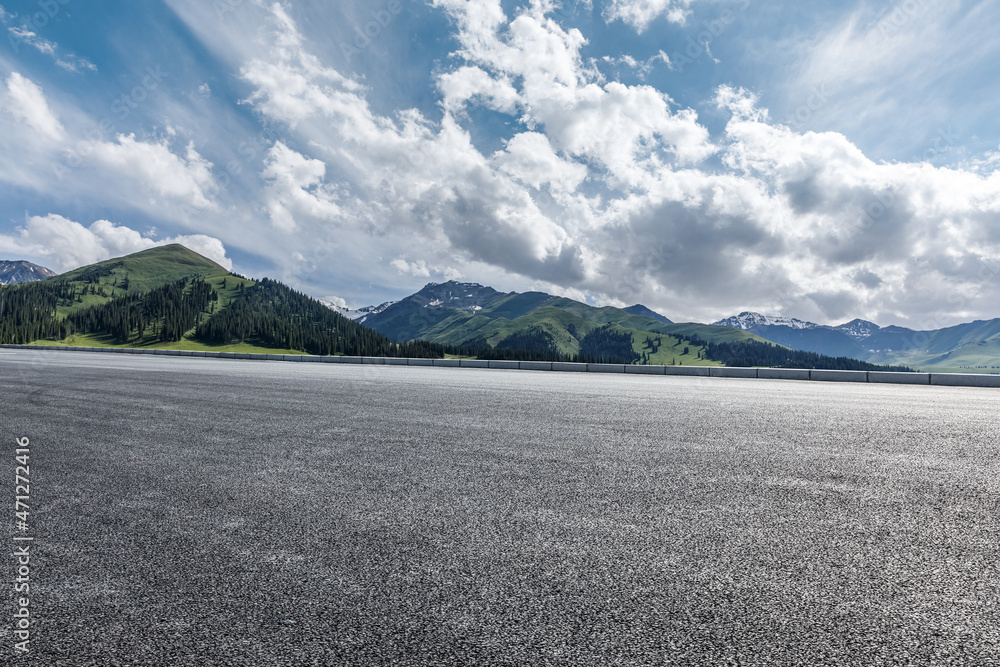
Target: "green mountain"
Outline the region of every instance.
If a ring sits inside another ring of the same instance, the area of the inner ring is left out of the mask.
[[[0,343],[30,343],[90,346],[154,347],[172,349],[211,349],[231,351],[276,351],[321,354],[440,357],[445,353],[443,347],[425,343],[399,345],[373,330],[346,319],[315,300],[273,280],[254,281],[229,273],[226,269],[180,245],[169,245],[94,264],[48,279],[20,285],[0,287]]]
[[[704,345],[711,342],[764,341],[760,337],[737,329],[691,323],[681,324],[665,323],[661,319],[613,307],[595,307],[570,299],[540,292],[504,293],[477,284],[451,282],[432,284],[376,313],[357,320],[395,340],[421,340],[473,349],[487,346],[498,349],[545,351],[569,357],[596,352],[603,356],[602,347],[593,348],[595,337],[624,354],[616,335],[631,335],[631,361],[655,364],[718,365],[722,362],[703,358]]]
[[[330,355],[441,357],[445,354],[507,359],[542,359],[654,364],[795,366],[817,368],[861,368],[856,360],[799,352],[772,343],[739,328],[664,321],[664,317],[639,305],[626,309],[597,307],[540,292],[504,293],[474,283],[430,284],[416,294],[351,321],[321,302],[270,279],[248,280],[181,246],[173,244],[102,262],[43,280],[23,284],[0,286],[0,343],[30,343],[93,347],[110,346],[239,351],[275,351]],[[1000,344],[1000,330],[979,322],[976,332],[943,332],[939,339],[943,348],[955,340],[970,348],[962,363],[972,363],[987,334],[999,337],[992,344]]]
[[[838,326],[826,326],[789,318],[773,317],[751,312],[745,312],[715,323],[751,332],[788,348],[835,357],[847,357],[877,364],[904,365],[931,372],[1000,373],[1000,319],[967,323],[937,330],[919,331],[897,326],[880,327],[874,323],[857,319]]]
[[[962,324],[938,330],[916,331],[894,327],[891,338],[883,332],[889,332],[888,327],[864,342],[870,346],[865,359],[878,363],[903,363],[929,372],[1000,373],[1000,318]]]
[[[673,322],[669,319],[661,314],[656,312],[641,304],[637,304],[622,309],[631,314],[641,315],[661,322],[665,324],[672,324]]]

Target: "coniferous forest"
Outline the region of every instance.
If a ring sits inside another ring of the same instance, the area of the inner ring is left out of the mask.
[[[589,363],[619,363],[632,364],[639,360],[639,355],[633,350],[633,336],[629,333],[615,330],[613,326],[609,324],[592,330],[580,340],[580,347],[579,360]]]
[[[298,350],[317,355],[333,355],[338,354],[371,356],[442,357],[448,349],[444,346],[422,341],[396,343],[379,333],[347,319],[317,301],[278,282],[265,278],[246,288],[241,282],[237,298],[226,307],[197,327],[195,338],[208,343],[221,344],[240,342],[254,342],[262,346]]]
[[[731,367],[760,367],[847,370],[894,371],[908,372],[914,370],[904,366],[882,366],[846,357],[832,357],[810,352],[789,349],[772,344],[753,340],[734,342],[706,342],[694,337],[684,337],[690,344],[705,347],[705,357],[717,361]]]
[[[268,278],[255,282],[215,267],[212,282],[196,275],[170,281],[151,289],[140,289],[134,284],[149,280],[149,270],[136,281],[126,265],[130,257],[78,269],[70,278],[61,277],[0,288],[0,343],[23,344],[41,340],[60,341],[79,333],[104,337],[106,344],[143,346],[177,342],[184,339],[211,346],[245,343],[264,348],[295,350],[317,355],[389,356],[439,359],[447,354],[488,359],[601,363],[644,363],[663,341],[648,335],[644,347],[649,353],[636,353],[632,334],[611,324],[597,327],[579,339],[579,354],[563,354],[551,332],[537,325],[507,335],[494,346],[480,335],[457,346],[420,341],[396,342],[378,332],[346,318],[316,300]],[[695,337],[677,336],[693,346],[704,348],[699,357],[732,366],[758,366],[853,370],[912,370],[908,368],[881,366],[845,357],[835,358],[752,340],[736,342],[706,342]]]
[[[61,303],[74,301],[77,297],[78,287],[74,285],[48,280],[21,285],[16,289],[0,289],[0,343],[24,344],[41,339],[64,339],[69,333],[69,325],[59,320],[56,314],[57,306]]]
[[[184,279],[141,294],[131,294],[115,298],[104,304],[95,306],[70,314],[66,319],[72,332],[109,334],[119,344],[141,341],[150,332],[154,341],[167,342],[180,341],[185,333],[198,324],[212,302],[218,301],[218,295],[208,283],[200,279],[190,281]]]
[[[112,274],[103,266],[91,273],[84,272],[82,281],[64,281],[57,278],[0,289],[0,343],[24,344],[40,340],[59,341],[75,334],[95,334],[108,336],[115,345],[142,345],[180,341],[186,334],[195,341],[219,345],[247,342],[266,347],[297,350],[313,354],[336,354],[376,356],[442,357],[451,348],[422,341],[395,343],[381,334],[345,318],[316,301],[275,281],[264,279],[255,285],[239,280],[235,296],[225,308],[219,308],[220,296],[211,284],[200,278],[182,279],[145,292],[124,293],[111,297],[115,289],[128,290],[128,277],[116,281],[112,291],[98,279]],[[78,309],[61,318],[57,308],[81,304],[88,293],[108,298],[102,303]]]

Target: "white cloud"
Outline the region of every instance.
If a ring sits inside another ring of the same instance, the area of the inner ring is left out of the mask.
[[[609,170],[616,183],[630,187],[643,187],[649,176],[675,159],[684,162],[699,162],[714,152],[706,129],[699,125],[693,110],[672,111],[670,98],[651,86],[604,82],[599,72],[584,64],[579,51],[587,42],[578,29],[565,30],[547,14],[551,7],[539,1],[508,21],[497,0],[472,4],[452,0],[435,0],[435,5],[445,8],[458,25],[459,55],[472,64],[444,77],[445,109],[453,107],[457,101],[481,94],[489,107],[499,109],[496,90],[502,91],[503,108],[517,107],[527,127],[542,129],[556,149],[578,158],[596,161]],[[520,80],[516,103],[511,102],[509,89],[511,80]]]
[[[66,133],[62,125],[50,109],[41,88],[31,80],[17,72],[13,72],[7,77],[5,94],[0,99],[0,105],[7,111],[19,122],[30,127],[47,138],[53,140],[61,140],[65,138]]]
[[[330,295],[330,296],[321,297],[319,300],[325,304],[341,310],[344,310],[349,308],[347,301],[342,297]]]
[[[115,142],[100,141],[92,144],[90,156],[98,165],[116,174],[121,178],[136,182],[143,192],[148,192],[201,209],[215,207],[211,195],[217,187],[212,174],[212,164],[201,156],[194,147],[193,142],[186,145],[183,157],[172,152],[166,140],[147,142],[137,140],[134,134],[118,136]]]
[[[689,8],[694,0],[611,0],[604,13],[605,19],[609,22],[620,20],[633,27],[640,33],[644,32],[655,19],[664,16],[670,21],[676,23],[684,23],[689,12]]]
[[[35,48],[39,51],[43,53],[51,56],[55,55],[56,44],[41,37],[34,32],[26,28],[18,28],[14,27],[8,29],[14,39],[27,44]]]
[[[514,114],[519,99],[518,93],[510,81],[502,78],[495,78],[479,67],[465,66],[454,71],[442,74],[438,81],[438,87],[443,96],[442,104],[446,110],[452,113],[461,113],[466,103],[477,99],[486,107],[503,113]]]
[[[77,72],[83,69],[96,71],[97,67],[90,61],[72,54],[61,56],[57,55],[58,44],[45,39],[33,31],[25,27],[9,27],[10,38],[13,45],[19,42],[33,47],[42,53],[53,57],[57,65],[68,71]],[[0,15],[0,21],[8,22],[11,17],[5,13]]]
[[[413,280],[463,273],[481,282],[499,276],[601,301],[642,302],[675,318],[710,321],[748,307],[829,322],[861,316],[884,323],[943,324],[940,314],[951,304],[950,321],[990,309],[1000,296],[1000,287],[988,272],[1000,255],[1000,178],[985,161],[975,171],[875,162],[842,134],[802,132],[774,121],[753,95],[733,87],[719,87],[714,102],[733,117],[714,141],[692,110],[682,108],[655,87],[606,81],[580,54],[586,40],[578,30],[565,30],[549,16],[551,4],[537,0],[509,19],[498,1],[434,0],[454,22],[458,47],[453,63],[435,76],[442,115],[438,122],[413,109],[382,116],[371,109],[366,87],[319,62],[280,7],[273,9],[270,43],[241,67],[255,111],[290,128],[288,140],[273,148],[264,169],[264,207],[276,227],[307,233],[317,249],[308,253],[311,265],[323,265],[323,253],[340,258],[359,248],[377,267],[363,269],[375,274],[386,269]],[[501,149],[483,155],[467,126],[476,108],[507,115],[515,122]],[[688,3],[616,3],[618,18],[640,23],[651,15],[680,21]]]
[[[272,224],[282,232],[294,232],[299,228],[296,219],[303,218],[326,222],[336,222],[342,213],[337,203],[337,193],[324,183],[326,166],[322,161],[308,158],[290,149],[283,143],[279,141],[269,150],[262,175],[268,185],[265,205]]]
[[[428,265],[427,261],[422,259],[410,262],[403,258],[396,258],[390,262],[390,266],[403,275],[409,276],[422,279],[429,278],[433,275],[441,278],[445,281],[458,280],[463,277],[463,273],[454,267],[446,266],[434,266]]]
[[[661,49],[657,54],[644,61],[639,61],[631,55],[626,54],[617,58],[613,58],[609,56],[604,56],[601,60],[606,63],[613,65],[623,65],[635,71],[638,77],[644,81],[658,63],[661,63],[670,68],[674,67],[669,56]]]
[[[178,243],[218,263],[227,269],[232,269],[232,262],[226,255],[225,247],[219,239],[204,235],[182,235],[160,240],[153,240],[128,227],[100,219],[88,227],[56,214],[50,214],[46,216],[30,216],[17,235],[0,235],[0,251],[12,257],[22,256],[29,257],[60,273],[103,260],[136,252],[157,246]]]
[[[409,262],[401,258],[398,258],[389,263],[401,273],[411,275],[416,277],[429,278],[431,274],[426,261],[420,260],[413,262]]]
[[[585,165],[564,159],[558,156],[545,135],[537,132],[524,132],[516,135],[507,142],[505,149],[494,154],[494,160],[500,171],[528,186],[538,189],[547,184],[556,192],[566,194],[576,191],[587,176],[588,171]]]
[[[56,64],[66,70],[73,72],[79,72],[82,70],[97,71],[97,66],[85,58],[78,57],[73,55],[62,57],[56,59]]]
[[[930,2],[919,0],[898,0],[891,3],[860,3],[855,7],[826,15],[805,34],[789,34],[779,43],[788,64],[772,82],[773,106],[777,117],[797,129],[836,130],[849,136],[869,153],[883,159],[923,160],[958,163],[964,146],[986,151],[972,127],[981,125],[983,118],[993,118],[993,99],[983,93],[986,74],[1000,56],[1000,43],[992,39],[993,27],[1000,18],[1000,7],[994,3]],[[939,133],[950,133],[954,128],[962,132],[961,141],[939,141]]]

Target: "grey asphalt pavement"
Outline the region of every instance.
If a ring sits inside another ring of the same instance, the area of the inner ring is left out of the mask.
[[[11,620],[4,617],[0,663],[61,665],[1000,665],[1000,474],[1000,390],[965,388],[240,361],[17,350],[0,354],[2,494],[14,497],[14,438],[31,440],[31,654],[14,656]],[[11,554],[14,518],[12,505],[3,520],[4,553]],[[8,554],[0,576],[12,583],[17,565]],[[7,592],[2,608],[15,609],[11,583],[0,583]]]

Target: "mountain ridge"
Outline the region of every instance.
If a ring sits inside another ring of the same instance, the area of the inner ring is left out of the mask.
[[[389,356],[442,357],[445,348],[427,343],[399,345],[371,329],[344,318],[316,300],[271,279],[252,280],[239,276],[180,244],[173,244],[99,262],[41,281],[0,287],[0,342],[20,344],[47,341],[70,346],[100,347],[151,347],[159,349],[209,349],[230,351]]]
[[[718,321],[718,323],[754,333],[766,339],[793,349],[836,357],[845,356],[876,364],[904,365],[935,372],[962,372],[981,371],[1000,372],[1000,319],[974,321],[936,330],[920,331],[893,325],[882,327],[868,320],[856,319],[837,326],[821,325],[792,318],[770,316],[746,311],[737,316]]]
[[[11,285],[28,283],[46,279],[58,275],[53,271],[45,267],[32,263],[26,260],[0,260],[0,285]]]
[[[618,337],[630,335],[635,358],[646,363],[713,365],[718,363],[701,357],[701,347],[682,344],[685,336],[711,341],[760,339],[752,334],[699,324],[677,324],[639,304],[625,309],[610,306],[596,307],[571,299],[537,291],[504,293],[480,284],[451,281],[444,283],[429,283],[419,290],[366,319],[365,324],[396,340],[427,340],[448,345],[504,347],[517,344],[570,356],[581,354],[581,350],[591,349],[594,338],[587,336],[603,327],[611,327],[599,335],[604,343],[618,345]]]

